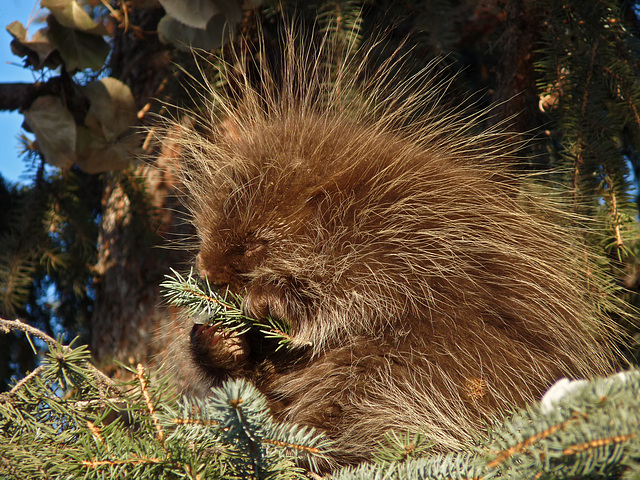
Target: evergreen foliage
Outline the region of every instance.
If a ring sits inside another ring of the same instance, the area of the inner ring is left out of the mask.
[[[302,469],[294,466],[292,459],[301,456],[309,466],[322,460],[331,443],[325,436],[310,429],[278,424],[269,415],[264,397],[249,383],[230,381],[215,391],[211,398],[204,400],[178,400],[170,386],[171,380],[165,377],[152,378],[142,365],[127,369],[132,377],[129,382],[116,384],[92,366],[86,346],[66,345],[19,321],[0,320],[2,330],[16,329],[37,337],[46,343],[48,350],[40,366],[0,398],[0,477],[21,479],[44,478],[130,478],[134,479],[179,478],[304,478]]]
[[[298,457],[305,466],[321,465],[332,444],[313,430],[275,423],[267,412],[263,397],[245,382],[228,382],[209,400],[180,399],[170,388],[170,378],[152,375],[144,368],[120,367],[131,380],[117,385],[93,366],[86,346],[64,345],[43,332],[69,331],[83,339],[90,335],[96,288],[110,266],[97,256],[107,211],[104,202],[111,190],[121,188],[129,208],[122,222],[136,227],[127,247],[143,258],[157,238],[159,220],[145,178],[134,167],[96,175],[81,171],[77,165],[63,170],[46,167],[37,143],[25,141],[25,159],[31,166],[28,183],[18,186],[0,183],[0,315],[28,319],[28,324],[1,320],[1,329],[14,331],[0,339],[0,391],[13,376],[15,385],[0,397],[0,478],[307,478],[305,470],[293,463]],[[456,104],[458,91],[481,91],[479,104],[514,101],[529,123],[520,130],[534,132],[530,150],[545,153],[527,161],[535,168],[551,166],[563,173],[562,183],[570,189],[572,206],[584,215],[596,218],[607,228],[588,239],[609,254],[610,263],[597,275],[611,275],[628,289],[627,298],[637,305],[640,286],[640,238],[632,187],[640,177],[640,22],[631,2],[608,0],[558,0],[486,2],[440,0],[398,2],[387,0],[315,0],[311,2],[267,0],[245,17],[237,30],[252,36],[259,21],[275,49],[283,18],[298,17],[303,28],[314,29],[332,43],[338,64],[365,40],[385,36],[380,58],[404,45],[409,52],[407,59],[419,69],[437,55],[448,55],[445,63],[456,75],[443,103]],[[333,478],[640,478],[640,373],[636,370],[624,376],[578,384],[552,407],[534,404],[479,434],[476,449],[453,454],[432,454],[427,431],[414,436],[391,432],[375,463],[337,471]],[[135,77],[141,43],[152,44],[155,30],[135,23],[136,7],[128,2],[104,2],[85,7],[95,22],[110,26],[111,63],[79,71],[52,54],[39,68],[26,62],[44,80],[55,78],[62,87],[52,93],[64,98],[76,118],[87,116],[86,98],[79,94],[87,83],[108,71],[122,74],[130,85],[152,86],[135,92],[140,112],[165,109],[145,103],[150,96],[160,96],[170,104],[186,101],[172,88],[181,74],[163,76],[155,85],[144,63]],[[289,347],[287,328],[271,318],[263,324],[242,315],[239,296],[215,293],[209,286],[175,272],[164,282],[171,302],[212,323],[236,330],[255,329]],[[505,53],[519,33],[507,20],[516,16],[532,26],[537,36],[517,58],[536,66],[531,71],[517,70]],[[524,79],[518,90],[492,96],[509,75]],[[172,46],[156,47],[154,61],[162,55],[179,65],[182,59]],[[87,58],[106,58],[105,42],[98,42]],[[539,105],[517,104],[528,87]],[[215,88],[225,88],[229,79],[219,78]],[[25,341],[19,330],[39,340]],[[638,346],[632,346],[631,356],[640,357]],[[638,326],[628,325],[638,338]],[[118,58],[127,67],[117,70]]]
[[[238,295],[228,290],[221,294],[212,288],[207,280],[201,281],[194,275],[193,270],[185,277],[172,269],[173,275],[167,275],[167,280],[160,285],[165,288],[165,295],[169,303],[178,307],[184,307],[191,317],[203,319],[207,324],[220,324],[225,330],[234,335],[241,335],[253,328],[259,330],[265,337],[277,340],[278,344],[276,351],[291,344],[290,327],[284,322],[270,316],[261,321],[246,316],[241,310],[242,298]]]
[[[537,65],[541,75],[538,84],[541,95],[541,108],[549,111],[555,123],[551,135],[557,147],[556,165],[567,173],[565,184],[571,188],[576,208],[590,206],[591,214],[600,214],[605,220],[608,230],[603,246],[620,259],[628,255],[637,235],[637,227],[634,220],[638,207],[631,202],[628,156],[635,156],[640,146],[640,87],[637,75],[640,64],[637,57],[638,41],[621,20],[619,2],[609,1],[570,2],[552,0],[544,2],[545,24],[549,27],[543,31],[541,55]]]
[[[331,440],[311,428],[275,423],[268,410],[265,397],[244,380],[229,380],[205,399],[179,399],[164,376],[151,377],[142,365],[128,369],[132,380],[117,384],[93,367],[86,346],[65,345],[23,322],[0,320],[0,326],[4,331],[19,330],[45,343],[48,350],[40,366],[0,398],[0,475],[6,479],[65,478],[130,478],[134,479],[179,478],[231,478],[280,479],[309,478],[297,462],[315,471],[331,450]],[[411,436],[389,432],[389,445],[382,445],[377,462],[335,471],[332,477],[337,480],[360,479],[426,479],[637,478],[640,473],[640,371],[632,370],[612,377],[590,381],[559,381],[538,404],[529,406],[488,426],[487,431],[478,433],[477,445],[472,450],[445,454],[432,453],[427,433]]]

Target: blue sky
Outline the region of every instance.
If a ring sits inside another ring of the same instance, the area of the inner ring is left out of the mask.
[[[21,59],[12,54],[10,47],[11,36],[4,27],[16,19],[26,25],[32,12],[35,12],[39,4],[39,0],[0,0],[2,4],[0,11],[0,83],[19,82],[34,82],[34,75],[28,70],[21,68]],[[22,123],[22,115],[16,112],[0,112],[0,174],[10,181],[17,181],[24,170],[25,165],[19,155],[19,146],[17,138],[20,132],[20,127]],[[36,25],[28,30],[31,36],[40,26]]]

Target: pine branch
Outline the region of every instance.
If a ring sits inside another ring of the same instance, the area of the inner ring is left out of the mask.
[[[181,438],[186,442],[201,441],[207,438],[211,441],[210,449],[215,446],[215,439],[228,447],[227,453],[233,459],[234,467],[245,476],[262,476],[273,468],[271,464],[278,458],[299,458],[315,469],[319,463],[327,462],[332,443],[325,435],[311,428],[278,423],[274,421],[269,412],[265,398],[254,386],[243,380],[229,380],[220,387],[213,390],[213,395],[204,399],[182,399],[177,410],[168,411],[163,418],[163,424],[167,426],[179,426],[170,439]]]
[[[234,335],[241,335],[252,329],[257,329],[267,338],[278,340],[276,351],[283,347],[292,348],[294,339],[290,333],[290,327],[283,322],[270,316],[262,320],[257,320],[245,315],[242,310],[242,297],[226,289],[222,295],[213,289],[207,280],[200,282],[194,275],[193,270],[185,277],[172,269],[173,275],[166,275],[166,281],[160,285],[165,289],[164,296],[171,305],[185,308],[189,315],[198,318],[204,317],[207,323],[220,325]]]
[[[0,318],[0,328],[4,333],[8,333],[12,330],[17,330],[31,335],[41,340],[47,344],[51,346],[56,345],[56,340],[51,337],[38,329],[27,324],[18,319],[14,320],[7,320]]]
[[[549,112],[554,123],[550,132],[558,148],[558,167],[568,170],[566,182],[573,189],[574,209],[588,215],[602,217],[606,230],[600,242],[605,251],[614,253],[620,262],[637,246],[637,236],[634,219],[637,207],[631,203],[628,158],[640,150],[640,83],[637,76],[637,52],[631,51],[637,40],[625,25],[620,4],[612,1],[561,2],[556,0],[545,0],[540,6],[546,13],[542,35],[543,44],[537,66],[543,78],[539,84],[541,103]]]
[[[116,477],[139,478],[172,478],[179,477],[304,478],[304,471],[294,465],[293,459],[313,468],[328,464],[333,442],[313,429],[275,422],[268,409],[265,397],[244,380],[229,380],[205,399],[183,399],[177,402],[169,386],[170,378],[151,378],[141,365],[130,370],[132,381],[105,392],[90,365],[87,347],[66,345],[21,322],[2,320],[0,325],[5,331],[14,328],[46,341],[49,351],[41,367],[22,381],[13,394],[0,397],[0,474],[8,478]],[[336,471],[334,479],[375,478],[450,479],[611,478],[631,478],[640,472],[640,370],[602,379],[558,382],[539,403],[521,410],[482,436],[473,450],[443,454],[431,454],[431,446],[421,435],[388,435],[390,445],[380,453],[376,463]]]
[[[0,477],[7,478],[176,478],[186,476],[190,478],[304,478],[303,471],[292,463],[292,459],[303,458],[309,465],[326,458],[330,443],[325,436],[310,429],[277,423],[272,419],[263,396],[253,387],[241,381],[227,383],[205,400],[183,400],[177,404],[168,378],[149,375],[142,365],[130,370],[131,382],[116,385],[110,381],[109,391],[105,391],[89,360],[89,353],[85,346],[65,345],[23,322],[2,320],[0,326],[4,331],[19,330],[41,339],[49,349],[41,366],[21,381],[11,394],[0,397]]]
[[[495,425],[489,435],[480,439],[477,447],[472,451],[428,456],[423,458],[411,458],[406,461],[363,465],[342,470],[333,477],[337,480],[346,480],[371,478],[472,479],[488,478],[497,479],[567,478],[631,478],[640,471],[640,369],[590,381],[583,380],[577,381],[561,380],[549,390],[540,403],[523,409],[500,425]]]
[[[59,341],[54,339],[40,330],[25,323],[18,319],[14,320],[8,320],[0,318],[0,331],[7,333],[13,330],[17,330],[33,336],[46,343],[50,351],[50,357],[45,358],[43,364],[38,367],[15,385],[8,393],[0,395],[0,399],[4,396],[9,396],[13,395],[32,378],[39,375],[51,375],[46,368],[56,368],[70,362],[79,361],[83,362],[83,367],[88,367],[98,382],[101,389],[113,387],[114,383],[111,379],[95,367],[88,361],[89,357],[88,350],[82,346],[74,350],[69,346],[62,345]],[[61,369],[60,372],[62,373],[68,384],[72,384],[71,377],[65,370]],[[82,371],[74,370],[75,373],[82,375]]]

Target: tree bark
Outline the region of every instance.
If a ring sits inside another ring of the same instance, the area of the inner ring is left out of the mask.
[[[142,363],[149,365],[162,358],[177,329],[173,315],[163,305],[159,285],[171,267],[179,268],[187,262],[190,255],[188,251],[167,247],[174,240],[189,234],[189,230],[178,213],[182,208],[175,196],[176,191],[171,171],[161,157],[150,165],[143,165],[136,168],[131,178],[143,185],[145,202],[140,202],[140,198],[132,198],[121,173],[109,174],[103,194],[98,256],[95,272],[95,307],[91,321],[92,328],[90,346],[95,358],[107,372],[116,375],[120,372],[115,360],[129,364]],[[164,79],[171,76],[171,65],[166,46],[159,43],[155,34],[145,34],[140,32],[154,32],[163,10],[146,9],[129,11],[129,22],[137,28],[126,31],[120,29],[114,36],[114,45],[111,57],[111,75],[129,85],[143,115],[143,107],[155,98]],[[144,230],[151,226],[151,232]]]

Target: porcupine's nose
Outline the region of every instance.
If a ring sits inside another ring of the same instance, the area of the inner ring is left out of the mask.
[[[234,292],[239,292],[243,285],[242,279],[232,265],[224,261],[220,258],[216,258],[201,251],[196,258],[196,268],[201,278],[205,279],[211,284],[221,290],[225,290],[227,287]]]

